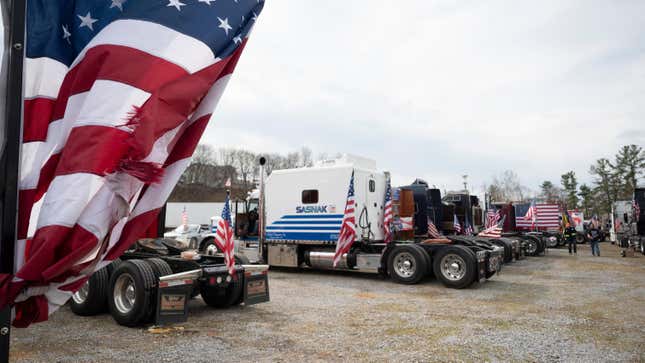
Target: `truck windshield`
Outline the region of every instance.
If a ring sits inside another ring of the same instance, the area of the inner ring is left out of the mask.
[[[248,203],[248,207],[247,211],[251,211],[255,209],[257,212],[259,204],[259,200],[257,199],[250,199]]]

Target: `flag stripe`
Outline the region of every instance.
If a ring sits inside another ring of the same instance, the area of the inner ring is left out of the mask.
[[[72,68],[82,60],[90,49],[102,45],[117,45],[135,48],[158,58],[162,58],[183,68],[189,73],[194,73],[214,62],[215,56],[210,48],[204,43],[194,38],[157,23],[130,19],[122,19],[110,23],[97,34],[80,53],[72,64]]]

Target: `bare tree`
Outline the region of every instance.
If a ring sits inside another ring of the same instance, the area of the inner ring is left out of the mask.
[[[218,157],[220,165],[227,166],[236,166],[235,161],[236,163],[236,154],[237,150],[229,148],[219,148],[218,151]],[[227,174],[226,172],[225,178],[230,178],[233,183],[236,176],[231,173],[229,168]]]
[[[235,158],[234,164],[238,171],[239,175],[242,179],[243,186],[246,191],[251,190],[250,185],[252,181],[258,166],[256,160],[257,158],[255,154],[249,151],[245,150],[235,150],[234,154]]]
[[[304,167],[309,167],[313,165],[312,151],[308,147],[304,146],[300,149],[299,162],[299,166]]]
[[[203,183],[209,168],[217,164],[214,157],[214,150],[211,145],[203,144],[199,144],[196,148],[191,159],[191,163],[182,176],[181,183],[194,184]]]
[[[283,169],[285,164],[285,160],[283,156],[279,154],[275,153],[270,153],[272,154],[266,154],[267,164],[266,162],[265,169],[267,175],[272,173],[274,170],[278,170]]]
[[[522,201],[531,193],[530,189],[522,185],[516,173],[508,169],[498,176],[494,176],[492,181],[488,188],[487,193],[491,195],[491,199],[495,202]]]
[[[300,157],[298,152],[291,152],[286,155],[284,166],[286,168],[294,168],[298,167]]]

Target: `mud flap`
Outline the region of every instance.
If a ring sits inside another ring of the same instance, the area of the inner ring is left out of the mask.
[[[188,302],[194,285],[193,280],[170,280],[159,282],[159,286],[157,294],[157,301],[156,312],[154,321],[155,325],[165,325],[175,323],[179,323],[187,321],[188,315]]]
[[[244,293],[244,305],[251,305],[270,301],[269,291],[268,276],[267,270],[254,272],[247,271],[245,272]]]

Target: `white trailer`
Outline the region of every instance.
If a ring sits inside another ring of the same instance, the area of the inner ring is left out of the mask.
[[[397,282],[409,284],[417,283],[431,271],[448,287],[462,288],[491,276],[501,266],[501,252],[495,248],[488,249],[461,239],[428,240],[427,236],[384,243],[383,213],[388,173],[376,169],[375,161],[348,155],[336,160],[321,161],[312,167],[273,171],[261,187],[260,204],[261,228],[259,234],[259,258],[271,266],[331,269],[344,212],[350,179],[353,171],[355,201],[356,239],[350,251],[343,255],[337,269],[376,272],[389,276]],[[238,213],[238,219],[242,221],[247,217]]]

